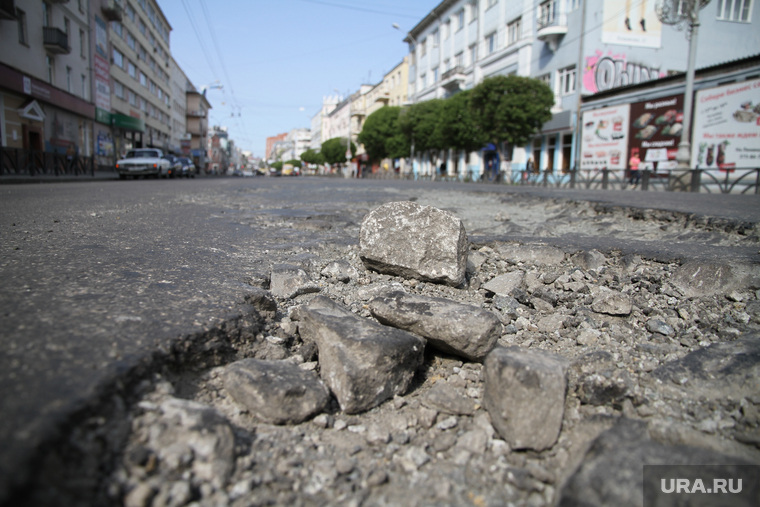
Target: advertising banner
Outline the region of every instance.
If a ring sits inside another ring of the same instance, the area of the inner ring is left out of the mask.
[[[755,79],[709,89],[701,90],[696,94],[694,105],[694,126],[692,140],[692,165],[702,169],[713,169],[723,171],[730,171],[736,168],[756,168],[760,163],[760,79]]]
[[[111,107],[110,100],[110,66],[108,60],[102,57],[98,53],[93,56],[95,72],[95,106],[106,111],[110,111]]]
[[[580,169],[626,169],[627,159],[628,132],[630,113],[630,104],[621,106],[609,107],[584,112],[582,122],[581,156]]]
[[[602,42],[609,44],[655,48],[659,48],[661,44],[662,23],[658,19],[655,9],[655,0],[640,0],[636,2],[629,0],[603,0],[603,15]]]
[[[641,163],[639,169],[659,170],[672,169],[677,166],[676,157],[677,149],[681,139],[683,123],[683,95],[677,95],[648,101],[644,101],[631,104],[631,116],[629,148],[629,154],[638,153]]]

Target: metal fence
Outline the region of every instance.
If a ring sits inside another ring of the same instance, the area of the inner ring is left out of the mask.
[[[625,170],[592,169],[563,172],[531,172],[520,170],[513,170],[491,175],[480,175],[474,179],[470,174],[448,175],[416,175],[412,173],[401,174],[388,171],[364,174],[363,177],[370,179],[403,179],[490,183],[497,184],[538,186],[558,188],[613,190],[666,191],[724,193],[760,194],[760,168],[735,168],[730,170],[680,169],[653,172],[648,170],[639,171],[638,181],[634,184]]]
[[[17,148],[0,147],[0,176],[7,175],[28,175],[32,176],[45,175],[59,176],[64,175],[88,175],[93,176],[96,169],[95,157],[86,157],[74,154],[74,155]]]

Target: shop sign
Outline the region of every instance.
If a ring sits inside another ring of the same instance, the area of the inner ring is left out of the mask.
[[[630,116],[630,105],[626,104],[621,106],[609,107],[583,112],[581,139],[581,158],[580,165],[581,169],[624,169],[626,165],[629,120]]]
[[[677,150],[683,130],[683,95],[672,96],[639,102],[631,104],[631,116],[629,148],[630,153],[637,151],[642,162],[639,168],[652,170],[672,169],[677,166],[676,157]]]
[[[728,171],[738,168],[755,168],[760,164],[760,78],[698,91],[696,95],[694,105],[694,126],[692,140],[691,164],[703,169],[713,169],[723,171]]]

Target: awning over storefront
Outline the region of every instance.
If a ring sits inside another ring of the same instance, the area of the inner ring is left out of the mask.
[[[111,117],[111,126],[133,131],[144,132],[145,130],[145,123],[142,119],[117,113],[113,113]]]

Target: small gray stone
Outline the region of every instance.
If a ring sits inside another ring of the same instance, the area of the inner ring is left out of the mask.
[[[566,388],[566,362],[560,358],[548,353],[541,353],[513,348],[496,348],[489,354],[484,364],[484,405],[490,415],[494,427],[513,449],[523,449],[544,450],[553,446],[558,438],[563,419]]]
[[[521,271],[512,271],[512,272],[499,275],[493,278],[486,283],[482,285],[482,288],[497,295],[504,296],[509,296],[514,289],[518,288],[522,284],[525,274]]]
[[[649,319],[646,324],[646,327],[649,332],[654,333],[660,334],[666,336],[672,336],[675,334],[675,330],[673,328],[663,321],[658,319]]]
[[[302,337],[317,343],[322,378],[336,397],[343,411],[347,413],[358,413],[369,409],[407,390],[417,368],[422,364],[425,340],[403,330],[381,325],[373,321],[359,317],[346,308],[323,296],[318,296],[306,305],[299,307],[290,317],[299,321],[299,331]]]
[[[300,267],[290,264],[277,264],[272,267],[270,287],[270,292],[276,297],[286,299],[295,297],[299,295],[321,291],[319,286],[312,282],[308,274]]]
[[[374,299],[369,304],[372,315],[382,323],[412,332],[427,339],[431,347],[472,360],[481,361],[492,350],[501,333],[501,322],[496,315],[491,312],[471,305],[467,305],[446,299],[417,295],[396,291]]]
[[[330,277],[345,283],[349,282],[352,278],[356,278],[358,274],[357,270],[347,261],[343,260],[339,260],[331,262],[320,271],[323,276]]]
[[[254,359],[245,359],[226,366],[223,375],[225,388],[236,401],[249,409],[254,416],[271,423],[278,424],[299,423],[322,411],[329,401],[329,393],[315,373],[303,370],[296,364],[285,361],[269,361]]]
[[[585,251],[575,254],[571,259],[574,264],[586,270],[598,270],[606,264],[606,258],[603,254],[596,250],[592,250],[590,251]]]
[[[612,290],[605,287],[596,287],[592,294],[594,298],[591,307],[594,312],[612,315],[629,315],[632,310],[632,303],[630,297],[617,291]]]
[[[455,286],[461,285],[465,278],[468,249],[468,240],[462,221],[450,213],[433,207],[420,205],[413,202],[404,201],[388,203],[371,211],[362,222],[360,233],[360,256],[367,267],[380,272]]]

